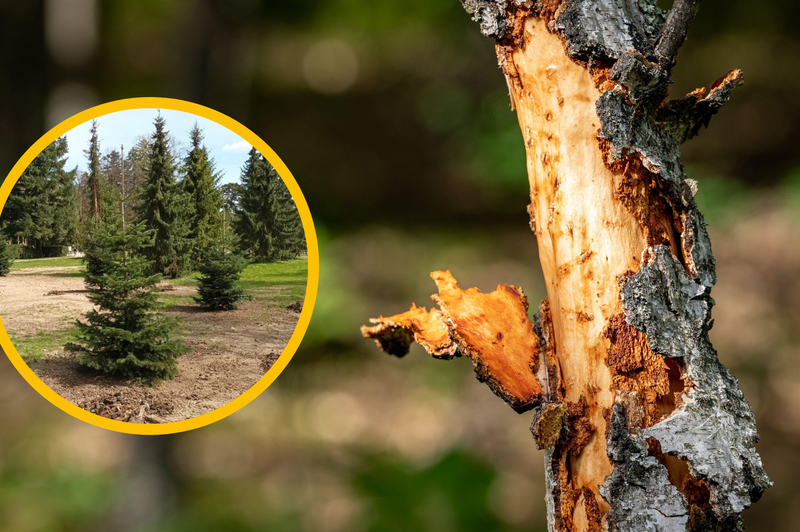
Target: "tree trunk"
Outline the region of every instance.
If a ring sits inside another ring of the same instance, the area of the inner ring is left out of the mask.
[[[679,159],[680,144],[698,133],[743,79],[738,69],[679,100],[666,100],[670,70],[700,1],[677,0],[666,17],[651,0],[463,0],[485,35],[496,39],[498,57],[525,142],[531,195],[530,213],[548,293],[532,325],[527,315],[527,302],[520,289],[503,285],[490,294],[460,289],[449,272],[434,272],[440,309],[415,308],[397,316],[376,319],[361,331],[393,355],[404,356],[413,338],[436,357],[470,356],[479,378],[518,411],[535,409],[532,430],[537,446],[545,448],[548,520],[550,531],[676,531],[741,530],[740,514],[771,485],[753,445],[758,441],[754,417],[735,380],[720,363],[708,337],[715,265],[703,218],[693,201],[698,184],[686,177]]]

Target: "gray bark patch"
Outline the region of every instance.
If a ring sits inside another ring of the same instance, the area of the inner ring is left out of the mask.
[[[711,502],[715,513],[721,521],[728,521],[758,500],[771,483],[754,446],[758,439],[754,417],[749,404],[742,395],[737,381],[719,361],[708,337],[711,307],[710,288],[688,276],[683,265],[674,257],[667,246],[658,246],[651,249],[652,260],[623,284],[622,297],[627,322],[647,335],[650,348],[662,356],[682,359],[692,385],[684,395],[682,405],[667,419],[642,431],[642,438],[654,437],[660,442],[663,451],[686,461],[694,478],[705,481],[711,492]]]
[[[508,4],[507,0],[462,0],[463,7],[471,16],[474,21],[478,22],[482,34],[488,37],[499,39],[505,37],[510,26],[507,15],[507,10]]]
[[[686,498],[670,483],[667,469],[653,457],[648,455],[646,444],[642,437],[632,434],[627,422],[625,407],[620,402],[614,405],[607,437],[607,449],[608,455],[614,463],[615,468],[598,490],[610,505],[608,520],[611,525],[609,530],[623,532],[685,532],[689,518]]]
[[[648,57],[654,57],[654,42],[665,19],[664,13],[650,0],[571,0],[563,3],[551,28],[561,34],[567,45],[567,53],[574,59],[585,61],[592,59],[616,59],[628,50],[634,50]]]

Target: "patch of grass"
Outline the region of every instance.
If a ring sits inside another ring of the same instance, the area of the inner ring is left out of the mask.
[[[302,301],[305,297],[308,274],[308,259],[295,259],[281,262],[249,264],[240,278],[240,285],[256,300],[268,299],[278,305],[287,305],[299,300]],[[178,286],[196,286],[198,273],[194,272],[175,279],[164,279],[165,282]],[[194,304],[193,300],[184,296],[172,296],[176,301],[183,300],[187,302],[174,302],[165,294],[161,296],[167,307],[186,304]]]
[[[275,303],[281,305],[287,305],[299,300],[304,300],[308,277],[308,259],[296,259],[294,260],[274,263],[256,264],[249,265],[242,274],[240,282],[241,286],[256,299],[262,299],[258,296],[266,292]],[[272,288],[281,287],[277,291]]]
[[[288,285],[295,284],[306,284],[308,275],[308,263],[307,259],[295,259],[287,261],[270,263],[262,263],[250,264],[243,273],[241,278],[243,282],[262,283],[263,286]]]
[[[72,272],[61,272],[42,274],[50,277],[74,278],[83,278],[87,272],[83,269]]]
[[[74,257],[57,257],[55,258],[33,259],[21,259],[15,260],[11,267],[11,271],[17,271],[35,268],[48,268],[82,266],[82,258]]]
[[[163,292],[159,294],[159,300],[161,304],[161,309],[167,309],[179,306],[183,306],[196,305],[191,295],[180,295]]]
[[[66,343],[77,340],[78,329],[75,325],[70,328],[56,331],[41,332],[34,335],[27,336],[11,337],[12,342],[20,355],[26,363],[40,358],[49,352],[54,351],[64,346]]]
[[[199,272],[191,272],[183,275],[175,279],[172,279],[168,277],[163,277],[162,282],[177,286],[196,286]]]

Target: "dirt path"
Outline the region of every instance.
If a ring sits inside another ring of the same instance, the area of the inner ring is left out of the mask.
[[[214,313],[204,312],[193,306],[174,307],[165,312],[182,320],[181,330],[191,351],[178,360],[179,375],[175,379],[152,386],[139,385],[81,370],[75,362],[74,356],[60,348],[29,364],[31,368],[50,388],[77,406],[108,418],[140,423],[161,423],[193,418],[223,406],[243,393],[258,381],[275,361],[293,333],[299,314],[269,305],[268,292],[260,292],[255,301],[245,303],[237,311]],[[54,268],[15,272],[0,280],[0,312],[5,326],[12,338],[67,329],[92,306],[87,297],[82,278],[73,276],[78,268]],[[178,286],[171,294],[190,295],[195,292],[194,288]]]
[[[88,300],[82,277],[75,276],[80,270],[79,266],[56,268],[39,268],[9,273],[8,277],[0,277],[0,314],[5,327],[11,337],[32,336],[42,332],[51,332],[69,328],[77,318],[92,308],[92,304]],[[58,295],[46,295],[54,292],[62,292]]]

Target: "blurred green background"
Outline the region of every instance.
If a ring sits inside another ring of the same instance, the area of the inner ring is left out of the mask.
[[[456,0],[192,0],[0,0],[0,165],[5,173],[41,134],[67,116],[98,103],[133,96],[179,97],[212,107],[249,126],[280,154],[305,192],[321,241],[321,285],[314,318],[303,345],[283,374],[262,397],[224,421],[195,432],[168,437],[135,437],[106,432],[69,418],[36,394],[5,359],[0,360],[0,529],[18,531],[456,531],[545,531],[542,460],[529,435],[530,415],[517,415],[474,378],[469,360],[433,361],[417,348],[404,360],[389,359],[357,331],[369,316],[403,311],[411,301],[426,305],[434,287],[427,272],[451,268],[462,285],[491,290],[498,282],[522,286],[533,304],[545,295],[533,236],[527,228],[527,188],[523,144],[490,41],[482,37]],[[699,202],[708,216],[719,271],[712,340],[755,409],[762,441],[758,447],[775,485],[744,517],[749,531],[795,531],[800,525],[800,315],[800,36],[796,30],[800,5],[792,0],[705,0],[678,61],[672,95],[679,96],[737,67],[745,71],[746,83],[704,132],[683,148],[688,174],[700,182]]]

